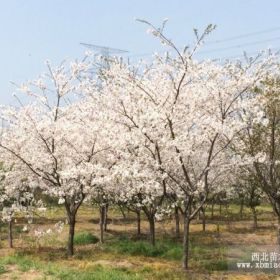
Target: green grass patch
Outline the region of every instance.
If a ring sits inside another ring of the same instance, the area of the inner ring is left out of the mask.
[[[123,238],[116,239],[103,245],[105,250],[114,254],[136,256],[153,257],[161,259],[176,261],[180,262],[182,259],[182,244],[171,239],[166,239],[158,240],[155,246],[152,246],[149,242],[145,241],[134,241],[129,239],[125,237],[121,237]],[[225,250],[224,246],[220,246],[217,244],[201,244],[192,241],[190,244],[190,261],[198,268],[207,271],[214,271],[212,270],[221,271],[219,270],[227,271],[227,262],[225,259]]]
[[[22,272],[23,271],[27,271],[31,269],[38,269],[40,268],[39,264],[35,261],[31,259],[24,257],[21,256],[16,254],[16,255],[11,256],[3,258],[0,262],[0,266],[4,267],[7,265],[12,265],[16,264]]]
[[[99,243],[99,238],[92,234],[93,233],[87,232],[83,232],[81,233],[77,233],[74,237],[74,244],[77,245],[96,244],[98,241]]]
[[[2,264],[0,266],[0,274],[2,274],[6,272],[7,271],[5,266]]]
[[[170,240],[165,240],[157,241],[155,246],[151,245],[148,241],[135,241],[125,237],[121,237],[105,244],[104,243],[105,250],[115,253],[119,254],[123,254],[135,256],[156,257],[166,258],[172,260],[180,260],[182,256],[182,251],[181,244]]]
[[[4,274],[7,272],[5,266],[8,265],[17,265],[20,270],[22,271],[37,270],[41,272],[46,276],[51,276],[51,279],[72,280],[80,279],[81,280],[143,280],[146,278],[136,274],[137,272],[124,268],[109,268],[98,265],[92,267],[88,269],[81,271],[52,263],[46,263],[34,260],[28,257],[15,255],[7,257],[1,259],[0,264],[0,273]]]
[[[213,260],[203,261],[200,263],[202,267],[208,271],[227,271],[228,269],[228,262],[226,260],[222,259],[220,260]]]

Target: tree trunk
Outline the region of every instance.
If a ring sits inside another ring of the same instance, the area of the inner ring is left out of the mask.
[[[104,223],[104,231],[107,232],[108,218],[108,210],[109,206],[107,203],[105,207]]]
[[[206,210],[204,205],[201,209],[202,215],[202,231],[205,232],[206,228],[206,221],[205,210]]]
[[[126,219],[126,215],[124,211],[122,206],[119,206],[119,208],[122,214],[123,218],[124,221]]]
[[[152,216],[148,218],[149,222],[150,234],[150,242],[154,247],[155,245],[155,220],[154,216]]]
[[[104,243],[104,227],[105,213],[106,209],[105,211],[105,206],[100,206],[100,242],[103,243]]]
[[[140,210],[136,212],[137,214],[137,236],[140,237],[141,235],[141,211]]]
[[[222,211],[222,203],[220,203],[219,208],[219,215],[221,219]]]
[[[69,256],[73,256],[74,252],[74,240],[75,228],[76,218],[76,214],[72,213],[70,213],[68,214],[69,232],[67,248],[67,251]]]
[[[13,248],[13,241],[12,226],[12,218],[8,223],[8,234],[9,248]]]
[[[215,203],[213,202],[212,201],[211,210],[211,220],[213,220],[214,216],[214,207]]]
[[[244,201],[245,200],[241,199],[240,209],[239,213],[240,217],[240,219],[243,219],[243,213],[244,205]]]
[[[180,221],[179,208],[177,207],[175,207],[175,236],[177,240],[180,238]]]
[[[75,232],[76,216],[78,210],[84,199],[84,194],[82,198],[78,203],[76,203],[70,202],[66,200],[64,205],[66,210],[68,223],[69,225],[69,233],[67,247],[67,252],[69,256],[73,256],[74,252],[74,236]]]
[[[277,233],[277,244],[280,248],[280,216],[278,216],[278,220]]]
[[[184,214],[184,229],[183,246],[183,262],[182,266],[184,270],[186,270],[188,269],[189,259],[189,236],[190,218],[190,214],[188,210],[186,210]]]
[[[279,255],[280,253],[280,217],[278,214],[278,218],[277,233],[277,245],[278,245],[277,247],[277,251]],[[278,274],[280,274],[280,270],[278,267],[276,270],[277,275]]]
[[[251,209],[253,216],[253,229],[257,229],[258,225],[257,220],[257,213],[255,207],[251,207]]]

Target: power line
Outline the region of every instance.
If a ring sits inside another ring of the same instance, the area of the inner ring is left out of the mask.
[[[274,27],[276,28],[272,28],[259,31],[255,32],[248,33],[235,36],[226,38],[225,39],[207,42],[205,44],[206,46],[209,45],[217,44],[229,41],[237,40],[238,39],[245,38],[258,35],[280,30],[280,27]],[[229,49],[240,48],[246,46],[269,42],[280,39],[280,37],[274,37],[274,38],[263,40],[245,43],[227,47],[210,50],[201,52],[199,53],[209,53],[219,51],[223,51]],[[143,57],[151,55],[155,53],[142,53],[138,54],[137,54],[130,56],[130,58],[137,57]],[[160,53],[166,52],[169,50],[165,50],[157,52]]]
[[[231,41],[239,39],[245,38],[262,34],[269,33],[271,32],[280,30],[280,27],[274,27],[276,28],[272,28],[259,31],[255,32],[247,33],[235,36],[225,38],[225,39],[218,40],[212,41],[208,41],[206,44],[206,45],[211,44],[216,44]]]
[[[246,43],[232,46],[222,48],[218,48],[204,51],[197,53],[199,54],[210,53],[219,51],[223,51],[231,49],[244,47],[247,46],[255,45],[268,42],[272,42],[275,41],[280,40],[280,37],[276,37],[272,38],[269,38],[271,39],[257,41],[251,42]]]
[[[220,58],[218,57],[212,59],[215,60],[221,60],[234,59],[243,58],[241,59],[245,58],[245,55],[243,54],[241,55],[225,56]],[[251,56],[260,54],[260,51],[253,51],[255,52],[246,53],[246,56],[249,57]],[[269,49],[271,51],[275,52],[276,54],[280,52],[280,47],[277,47]]]
[[[245,55],[243,52],[243,54],[228,56],[220,57],[208,58],[214,61],[217,60],[223,61],[231,59],[245,59]],[[256,55],[260,54],[260,51],[255,51],[247,53],[246,54],[247,57],[252,57]],[[280,47],[276,47],[269,49],[271,51],[275,53],[275,54],[279,54],[280,52]]]
[[[240,44],[227,47],[213,49],[204,51],[198,52],[195,54],[198,55],[203,54],[216,52],[220,51],[224,51],[232,49],[241,48],[243,47],[255,45],[280,40],[280,37],[273,37],[275,38],[265,39],[267,40],[262,40]],[[130,56],[130,58],[137,57],[143,57],[152,55],[155,53],[145,53],[141,54],[138,54]],[[158,53],[161,53],[169,51],[167,50],[161,50],[163,51],[158,51]]]

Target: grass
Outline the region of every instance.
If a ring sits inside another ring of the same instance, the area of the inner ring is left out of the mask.
[[[31,232],[38,227],[45,229],[50,228],[59,220],[65,220],[64,207],[54,207],[43,217],[37,219],[34,224],[30,225],[31,229],[29,233],[24,233],[20,231],[26,221],[18,219],[14,232],[16,250],[8,250],[6,240],[2,240],[2,247],[0,251],[0,278],[8,275],[9,279],[30,279],[23,273],[32,273],[36,271],[42,279],[46,279],[121,280],[154,280],[221,279],[256,279],[260,280],[269,279],[274,279],[273,276],[257,276],[253,278],[248,278],[246,274],[229,272],[226,256],[227,246],[243,243],[258,244],[265,242],[272,245],[276,235],[269,223],[272,223],[273,218],[271,210],[267,205],[259,207],[259,218],[261,227],[256,231],[251,230],[251,218],[249,210],[245,210],[244,219],[240,222],[238,212],[240,207],[236,205],[230,205],[227,211],[223,208],[223,219],[219,219],[219,212],[216,206],[214,220],[210,219],[211,213],[207,210],[207,219],[206,232],[202,232],[201,221],[194,220],[191,225],[190,242],[190,270],[187,274],[181,270],[182,248],[182,242],[174,240],[174,222],[170,220],[156,223],[157,236],[156,245],[152,246],[147,240],[148,224],[144,217],[141,224],[142,228],[141,241],[136,236],[136,230],[135,213],[129,212],[125,221],[117,209],[109,209],[110,222],[108,226],[108,230],[105,234],[105,244],[98,243],[99,238],[98,210],[84,205],[78,212],[76,232],[74,241],[76,248],[74,257],[67,257],[65,249],[68,229],[66,225],[61,234],[50,237],[45,237],[41,240],[39,247],[34,246],[34,237]],[[1,224],[0,232],[3,239],[7,234],[7,225]],[[12,266],[17,267],[11,275]],[[219,231],[217,231],[217,224],[219,224]]]
[[[52,263],[45,264],[45,263],[32,259],[28,257],[24,257],[16,255],[2,258],[0,262],[0,266],[5,274],[6,268],[10,265],[16,265],[22,273],[31,270],[36,270],[41,271],[44,276],[48,276],[53,277],[50,279],[73,280],[77,279],[86,280],[135,280],[139,280],[144,278],[137,276],[135,272],[131,271],[121,268],[114,268],[110,269],[100,265],[96,265],[85,271],[80,271],[76,269],[72,269],[67,267],[61,267],[60,265],[56,265]]]
[[[0,275],[6,272],[7,271],[4,265],[1,264],[0,267]]]
[[[93,233],[87,232],[80,232],[82,233],[77,233],[74,237],[74,244],[77,245],[96,244],[98,241],[99,243],[99,238],[92,234]]]
[[[0,260],[0,266],[4,269],[5,273],[10,266],[18,266],[19,273],[13,272],[10,279],[29,279],[27,278],[20,278],[22,274],[30,271],[30,274],[24,274],[27,275],[32,275],[36,272],[41,272],[40,279],[77,280],[75,279],[84,280],[165,280],[193,280],[198,278],[193,278],[191,274],[187,274],[177,269],[162,269],[156,270],[148,266],[143,266],[137,269],[124,267],[114,268],[108,266],[104,266],[99,264],[78,269],[71,268],[68,266],[52,263],[47,263],[36,260],[32,258],[15,254],[16,255],[5,257]]]
[[[122,237],[111,241],[104,245],[105,250],[114,254],[124,255],[131,256],[138,256],[154,258],[160,259],[168,261],[173,261],[180,262],[182,258],[182,247],[181,243],[170,239],[165,239],[157,240],[156,245],[152,246],[149,242],[145,241],[136,241],[132,240],[127,237]],[[225,253],[227,249],[220,244],[213,243],[207,244],[199,244],[195,242],[190,242],[190,251],[191,261],[193,262],[193,266],[201,270],[208,271],[225,271],[228,267]]]
[[[118,254],[122,254],[134,256],[155,257],[172,260],[181,260],[182,256],[182,247],[180,243],[173,241],[169,239],[157,240],[155,246],[151,245],[148,241],[141,240],[135,241],[126,236],[122,236],[122,237],[114,239],[109,242],[104,244],[104,248],[106,251]]]

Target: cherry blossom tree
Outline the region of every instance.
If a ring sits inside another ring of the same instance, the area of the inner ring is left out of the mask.
[[[279,106],[279,88],[279,62],[275,56],[275,63],[274,67],[264,78],[261,84],[257,87],[255,89],[253,93],[247,97],[247,102],[251,104],[250,109],[244,111],[242,117],[243,121],[247,123],[247,128],[243,133],[239,135],[238,141],[235,145],[235,149],[239,152],[240,158],[243,158],[245,168],[250,168],[250,171],[257,180],[257,184],[261,187],[263,191],[267,196],[278,218],[278,245],[280,245],[280,207],[279,172],[279,150],[280,123]]]
[[[136,65],[130,65],[117,58],[110,60],[107,69],[102,69],[95,78],[88,74],[92,63],[86,60],[72,63],[66,68],[64,63],[55,69],[48,63],[48,74],[21,86],[20,90],[34,98],[32,102],[16,107],[3,108],[2,117],[5,121],[0,140],[0,150],[18,166],[25,166],[19,171],[46,194],[56,199],[59,204],[64,204],[69,225],[68,255],[73,255],[73,242],[77,211],[85,200],[99,204],[100,216],[101,242],[103,238],[105,208],[111,202],[120,203],[145,213],[149,222],[151,243],[155,244],[155,220],[174,209],[180,210],[184,218],[183,251],[183,269],[189,269],[189,246],[190,224],[200,211],[204,211],[209,194],[226,192],[227,182],[232,180],[232,171],[251,164],[273,203],[276,213],[280,213],[280,205],[277,189],[278,162],[277,153],[278,98],[275,79],[261,84],[275,69],[275,57],[248,59],[244,64],[239,61],[222,63],[208,60],[198,61],[193,57],[207,36],[216,26],[210,25],[200,34],[195,30],[196,41],[192,48],[179,49],[163,32],[166,20],[160,29],[145,21],[139,20],[149,26],[149,32],[170,49],[172,54],[155,55],[151,63],[140,62]],[[265,93],[255,97],[256,87],[264,93],[275,92],[275,100],[267,102]],[[270,140],[270,145],[261,147],[261,141]],[[256,137],[257,144],[251,145],[251,138]],[[176,226],[178,232],[178,214]]]
[[[8,223],[8,235],[9,247],[13,249],[13,221],[16,215],[24,215],[29,221],[32,217],[33,213],[36,209],[39,204],[36,200],[34,194],[36,190],[37,186],[30,182],[26,176],[24,170],[25,166],[10,162],[8,157],[4,158],[2,153],[1,158],[2,161],[0,174],[1,178],[0,184],[1,188],[1,211],[2,220]]]
[[[123,157],[121,157],[119,163],[113,168],[113,179],[116,185],[114,192],[117,196],[117,203],[120,203],[139,215],[142,210],[146,216],[149,223],[150,230],[149,235],[151,244],[155,246],[155,224],[157,215],[161,209],[164,196],[162,192],[162,187],[160,183],[160,176],[155,177],[155,174],[159,172],[152,167],[154,166],[147,166],[142,157],[141,158],[137,151],[132,152],[132,147],[126,147],[128,150],[123,151]],[[140,223],[138,215],[138,236],[140,233]],[[127,154],[124,152],[127,151]]]
[[[210,61],[197,61],[193,59],[193,55],[205,36],[214,28],[210,25],[201,36],[197,36],[197,41],[193,49],[189,51],[186,49],[182,52],[162,33],[162,29],[158,29],[146,22],[151,28],[151,33],[173,49],[177,56],[156,56],[153,62],[148,67],[144,63],[134,67],[126,65],[121,61],[116,60],[107,71],[103,71],[103,85],[102,90],[108,112],[108,118],[114,123],[120,145],[129,155],[126,161],[130,162],[126,168],[122,170],[124,176],[129,176],[136,182],[140,172],[140,182],[148,188],[151,203],[158,209],[161,204],[154,202],[164,194],[169,193],[176,193],[177,198],[183,200],[182,207],[184,219],[183,268],[188,269],[189,249],[189,228],[191,220],[196,216],[203,206],[211,189],[218,185],[227,175],[231,167],[227,148],[239,131],[244,129],[244,124],[237,115],[247,104],[241,99],[253,88],[259,83],[265,73],[267,62],[250,60],[244,65],[239,62],[234,63],[228,62],[223,65]],[[131,150],[136,151],[135,155],[131,157]],[[135,189],[137,183],[132,185]]]
[[[258,226],[257,213],[256,207],[260,205],[263,198],[263,193],[260,187],[259,181],[256,177],[254,173],[250,172],[250,171],[244,174],[244,170],[242,178],[240,175],[241,173],[239,175],[239,179],[234,186],[235,189],[238,194],[238,198],[242,197],[242,201],[245,206],[249,207],[252,213],[253,219],[253,229],[257,229]]]
[[[100,109],[92,104],[88,105],[87,101],[78,95],[88,88],[87,78],[83,79],[81,73],[87,70],[88,65],[84,63],[72,63],[69,68],[62,65],[55,69],[48,63],[48,74],[37,80],[21,86],[20,90],[36,99],[32,102],[19,108],[9,108],[3,109],[3,116],[7,123],[6,127],[3,131],[0,146],[3,152],[8,153],[13,159],[25,165],[29,172],[28,177],[39,186],[45,194],[58,200],[58,204],[64,204],[66,211],[69,227],[68,254],[73,256],[73,242],[77,211],[87,196],[91,194],[92,188],[105,181],[107,169],[107,152],[109,148],[107,138],[101,133],[106,130],[99,129],[103,125],[100,119]]]

